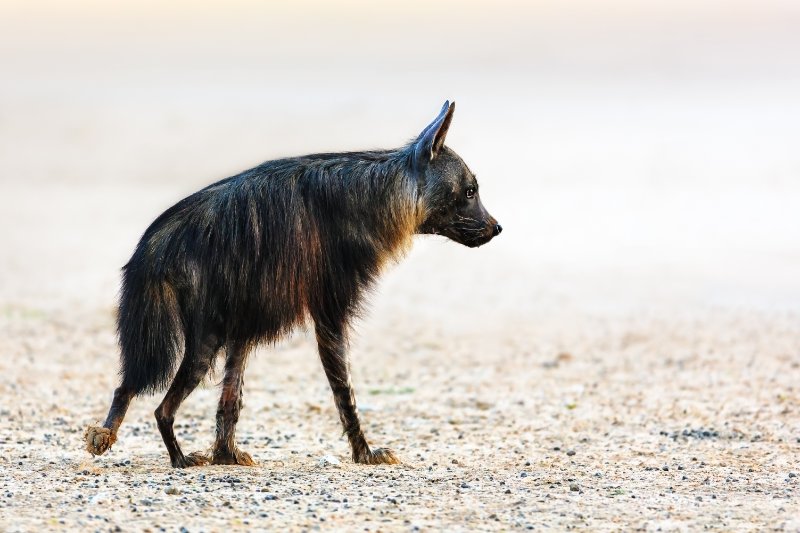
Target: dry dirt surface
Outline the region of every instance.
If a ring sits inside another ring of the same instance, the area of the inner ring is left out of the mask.
[[[0,524],[5,531],[50,529],[202,531],[261,528],[296,530],[495,530],[557,528],[626,529],[797,530],[800,526],[800,419],[797,381],[799,325],[796,315],[718,314],[679,321],[648,318],[573,318],[568,325],[539,317],[535,326],[517,324],[505,331],[463,333],[453,340],[412,322],[374,323],[354,341],[353,368],[368,439],[378,445],[392,447],[403,460],[403,465],[371,467],[351,464],[327,386],[309,337],[301,333],[275,348],[259,350],[251,362],[246,382],[246,404],[238,434],[241,446],[259,462],[255,467],[208,466],[182,470],[171,469],[151,414],[159,398],[136,400],[112,450],[94,459],[83,450],[84,426],[102,418],[114,386],[114,345],[112,313],[42,313],[22,308],[5,308],[0,324],[0,395],[5,399],[0,416]],[[186,452],[206,449],[211,444],[217,388],[211,380],[185,403],[177,421],[177,434]]]

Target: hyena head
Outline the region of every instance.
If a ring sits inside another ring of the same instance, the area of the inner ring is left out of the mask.
[[[443,144],[454,113],[455,103],[445,102],[439,116],[427,126],[411,146],[413,150],[412,158],[420,193],[422,218],[417,233],[442,235],[454,241],[469,247],[477,247],[487,243],[502,231],[502,227],[486,210],[481,201],[476,177],[458,155]]]

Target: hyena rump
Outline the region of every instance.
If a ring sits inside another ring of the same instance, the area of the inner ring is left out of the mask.
[[[248,353],[257,343],[273,342],[310,317],[314,325],[320,356],[355,462],[373,464],[399,462],[390,450],[370,447],[362,431],[350,378],[346,347],[348,328],[359,307],[360,299],[386,262],[401,255],[416,234],[439,234],[472,248],[487,243],[503,229],[481,204],[476,178],[457,154],[443,144],[456,106],[446,102],[437,118],[411,143],[397,150],[321,154],[271,161],[202,189],[174,205],[157,218],[145,232],[124,269],[117,326],[121,353],[121,379],[104,425],[86,429],[86,450],[97,456],[113,445],[131,399],[140,394],[169,388],[154,415],[174,468],[205,464],[253,464],[251,456],[237,448],[234,433],[242,403],[243,372]],[[217,412],[216,439],[210,456],[182,453],[173,430],[174,417],[181,403],[208,374],[215,357],[224,347],[226,356],[222,392]],[[177,366],[179,349],[185,353]]]

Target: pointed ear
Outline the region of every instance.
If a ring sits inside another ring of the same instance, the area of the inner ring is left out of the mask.
[[[455,108],[455,103],[451,103],[446,100],[437,118],[423,130],[414,143],[414,156],[415,162],[419,168],[436,157],[444,145],[445,138],[451,122]]]

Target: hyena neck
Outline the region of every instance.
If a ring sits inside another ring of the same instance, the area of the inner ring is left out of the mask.
[[[405,149],[376,153],[382,156],[376,160],[367,159],[363,160],[362,176],[367,187],[370,204],[369,209],[373,214],[371,223],[364,229],[371,235],[371,239],[378,252],[378,263],[380,268],[387,263],[401,259],[410,248],[420,222],[419,191],[415,174],[409,163],[408,155]]]

